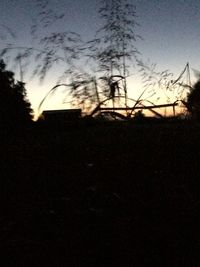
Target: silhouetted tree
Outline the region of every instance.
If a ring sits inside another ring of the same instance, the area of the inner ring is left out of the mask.
[[[12,127],[12,128],[24,126],[31,121],[32,115],[31,116],[32,110],[30,104],[27,99],[26,97],[26,93],[25,84],[21,82],[15,81],[13,72],[6,70],[6,66],[3,60],[1,60],[0,63],[0,121],[1,127]]]
[[[186,105],[189,112],[192,116],[194,118],[199,120],[200,118],[200,80],[198,80],[191,89],[187,97]]]

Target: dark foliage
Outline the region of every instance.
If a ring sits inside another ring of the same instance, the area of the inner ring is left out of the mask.
[[[14,73],[10,71],[6,70],[6,66],[2,59],[0,62],[0,123],[5,127],[18,128],[26,125],[30,122],[32,117],[31,113],[32,111],[30,107],[30,103],[27,101],[26,96],[26,90],[24,86],[25,84],[21,82],[17,81],[17,83],[14,78]]]
[[[194,86],[189,94],[188,93],[187,104],[186,102],[188,110],[191,114],[193,118],[200,119],[200,80],[198,80]]]
[[[0,167],[0,201],[1,205],[0,228],[0,256],[4,267],[36,267],[41,266],[58,267],[86,267],[113,267],[132,267],[160,266],[167,267],[200,266],[199,242],[200,236],[199,228],[200,220],[199,212],[200,204],[199,180],[200,148],[199,136],[200,132],[200,126],[190,122],[173,124],[166,123],[137,125],[124,123],[108,123],[87,127],[81,127],[64,131],[36,128],[24,136],[0,139],[1,150]]]

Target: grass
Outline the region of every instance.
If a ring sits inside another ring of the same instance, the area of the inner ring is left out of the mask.
[[[11,266],[119,266],[196,266],[200,265],[200,238],[199,223],[200,199],[199,192],[200,140],[200,128],[199,124],[183,123],[140,124],[136,125],[127,123],[104,123],[106,124],[83,125],[59,130],[37,127],[18,135],[5,134],[1,138],[1,156],[0,160],[1,174],[0,188],[1,192],[0,240],[1,261],[4,267]]]

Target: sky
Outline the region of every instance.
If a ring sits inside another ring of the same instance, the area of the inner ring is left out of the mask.
[[[135,31],[143,38],[135,43],[141,54],[142,61],[149,61],[157,64],[158,71],[162,71],[168,69],[178,76],[184,68],[187,62],[189,62],[191,69],[195,69],[200,70],[200,31],[199,27],[200,23],[200,0],[133,0],[132,2],[136,7],[137,21],[139,25]],[[39,10],[34,1],[24,0],[0,0],[0,48],[5,46],[9,42],[14,42],[19,46],[27,46],[36,45],[30,35],[30,27],[33,25],[37,18]],[[93,39],[97,29],[101,26],[101,21],[98,16],[99,0],[50,0],[49,8],[59,13],[62,12],[66,15],[62,23],[52,24],[52,29],[57,30],[67,30],[74,31],[80,34],[84,40],[88,40]],[[40,102],[48,91],[56,84],[55,76],[57,71],[59,71],[59,65],[52,74],[48,74],[42,86],[37,79],[30,79],[28,75],[24,77],[26,85],[29,100],[35,111]],[[133,68],[132,72],[133,76],[128,81],[135,97],[140,94],[142,87],[137,71]],[[46,109],[57,108],[65,108],[62,103],[63,93],[62,89],[60,93],[46,103]],[[7,26],[15,35],[14,39],[8,31]],[[19,69],[15,68],[16,77],[19,77]],[[40,34],[46,34],[49,29],[45,29]],[[13,68],[12,61],[7,66]]]

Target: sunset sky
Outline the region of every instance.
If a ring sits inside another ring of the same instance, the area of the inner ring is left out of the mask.
[[[195,0],[134,0],[132,1],[136,6],[138,24],[137,33],[142,36],[143,40],[139,40],[136,45],[141,54],[142,61],[150,60],[153,63],[157,63],[157,67],[159,71],[168,69],[178,76],[189,61],[191,68],[200,70],[200,9],[200,0]],[[27,0],[0,0],[0,49],[10,42],[14,42],[19,46],[30,46],[34,44],[30,37],[30,27],[36,21],[38,10],[34,2]],[[97,29],[101,26],[101,22],[98,16],[99,0],[51,0],[49,7],[56,11],[65,13],[64,23],[58,24],[56,30],[60,31],[67,30],[74,31],[81,34],[82,38],[86,41],[93,38]],[[25,76],[25,82],[27,83],[28,97],[35,110],[46,93],[56,82],[53,74],[46,76],[43,86],[36,80],[31,80]],[[129,82],[129,87],[131,86],[135,96],[139,95],[141,89],[141,85],[136,71],[133,67],[133,75]],[[14,40],[5,28],[9,27],[16,36]],[[20,71],[16,69],[16,77]],[[48,109],[54,105],[49,103]],[[61,105],[60,108],[66,108]],[[9,63],[10,68],[13,66]],[[61,97],[57,100],[61,101]],[[57,101],[55,98],[54,103]]]

